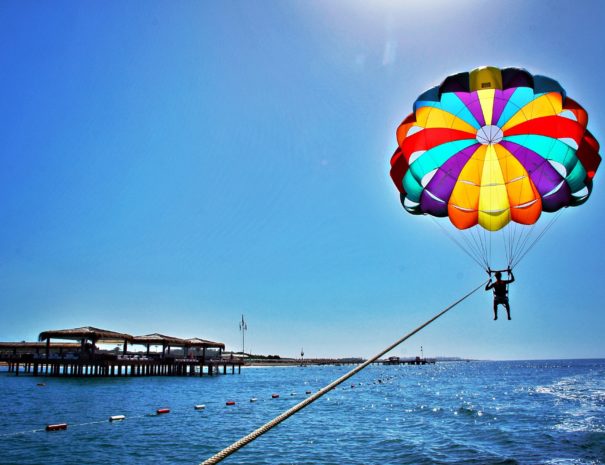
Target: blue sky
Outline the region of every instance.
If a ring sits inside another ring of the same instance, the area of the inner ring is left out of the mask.
[[[238,325],[242,312],[248,321],[247,350],[294,357],[303,346],[307,356],[370,356],[482,282],[486,276],[429,219],[405,214],[388,173],[397,127],[418,95],[450,74],[483,65],[518,66],[555,78],[590,112],[589,128],[601,142],[605,134],[605,108],[602,87],[605,7],[599,2],[448,2],[328,1],[200,2],[113,2],[3,2],[0,8],[0,98],[3,107],[0,146],[0,340],[34,339],[43,330],[89,325],[137,334],[156,332],[182,337],[196,336],[223,341],[233,350],[242,348]],[[490,294],[481,292],[393,352],[398,355],[415,355],[422,344],[425,354],[498,359],[604,357],[603,215],[605,192],[597,171],[592,198],[583,206],[568,210],[516,271],[517,282],[511,288],[512,321],[492,321]]]

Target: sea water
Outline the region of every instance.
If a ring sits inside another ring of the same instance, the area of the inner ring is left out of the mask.
[[[605,464],[605,360],[565,360],[559,361],[475,362],[446,362],[422,366],[371,366],[224,461],[228,464],[548,464]],[[241,374],[197,377],[165,377],[66,379],[38,377],[0,373],[0,465],[51,464],[197,464],[307,397],[306,390],[315,392],[353,367],[349,366],[244,368]],[[66,431],[44,432],[45,425],[64,422],[69,425]],[[126,415],[124,421],[108,422],[112,415]],[[169,414],[155,415],[158,408],[170,408]],[[226,406],[226,401],[236,401],[235,406]],[[203,411],[193,408],[204,403]]]

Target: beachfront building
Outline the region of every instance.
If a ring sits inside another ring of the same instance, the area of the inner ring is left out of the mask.
[[[46,341],[47,347],[50,347],[51,339],[70,340],[80,341],[81,350],[79,354],[81,358],[86,356],[93,357],[97,348],[97,343],[114,344],[118,343],[123,345],[123,352],[126,353],[128,344],[134,337],[130,335],[88,326],[72,329],[50,330],[40,333],[38,337],[39,341]]]
[[[48,357],[52,358],[71,357],[76,357],[76,353],[80,350],[81,346],[79,343],[62,343],[58,342],[48,344],[44,342],[30,342],[23,341],[19,342],[0,342],[0,358],[13,357],[24,358],[40,358],[48,353]]]
[[[161,358],[164,359],[170,355],[172,347],[185,347],[185,340],[180,338],[165,335],[157,333],[153,333],[147,335],[133,337],[133,344],[144,345],[146,348],[146,356],[148,357],[152,356],[150,350],[151,346],[162,346]]]
[[[43,331],[39,336],[39,342],[0,343],[0,361],[8,366],[8,371],[17,375],[21,372],[54,376],[130,376],[171,375],[188,376],[220,373],[221,365],[225,374],[231,366],[231,372],[235,374],[235,366],[241,372],[241,360],[222,360],[221,354],[225,347],[223,343],[197,338],[182,339],[157,333],[138,336],[88,326],[78,328]],[[138,345],[144,345],[145,351],[136,352],[131,349]],[[111,350],[102,349],[98,345],[117,345]],[[150,347],[162,347],[162,352],[152,352]],[[56,339],[76,342],[57,342]]]

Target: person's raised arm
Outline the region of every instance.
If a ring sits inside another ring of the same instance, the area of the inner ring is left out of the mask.
[[[507,268],[509,269],[507,270],[510,278],[508,282],[511,283],[515,281],[515,279],[511,268]]]

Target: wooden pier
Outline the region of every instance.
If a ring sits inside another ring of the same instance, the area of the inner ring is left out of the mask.
[[[8,372],[16,375],[25,374],[36,376],[71,377],[115,377],[138,376],[209,376],[221,374],[235,373],[241,373],[242,361],[238,359],[228,360],[178,359],[166,358],[162,359],[112,358],[100,354],[91,359],[51,358],[47,359],[22,356],[0,357],[0,361],[5,362],[8,368]]]
[[[0,342],[0,361],[7,365],[9,373],[39,376],[72,377],[181,376],[199,376],[221,374],[234,373],[241,373],[242,359],[235,357],[226,358],[222,356],[224,344],[198,338],[184,339],[168,336],[156,333],[143,336],[134,336],[91,327],[83,327],[66,330],[47,331],[40,333],[39,342]],[[102,351],[97,346],[98,342],[108,344],[120,344],[112,351]],[[145,346],[146,350],[138,352],[128,351],[128,344]],[[80,343],[51,342],[51,338],[73,340]],[[151,346],[162,346],[162,353],[150,351]],[[179,349],[171,352],[175,346]]]

